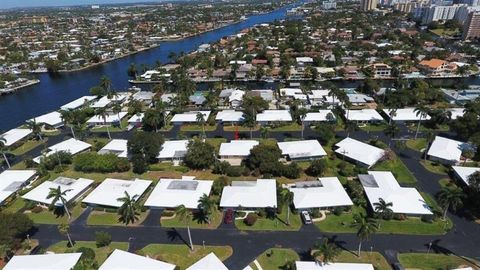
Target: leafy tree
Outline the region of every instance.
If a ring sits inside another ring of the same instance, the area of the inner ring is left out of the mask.
[[[325,171],[328,167],[328,162],[324,159],[317,159],[313,161],[312,161],[308,168],[307,167],[306,172],[308,175],[317,177],[318,176],[322,176]]]
[[[214,147],[210,144],[199,140],[194,140],[189,142],[187,152],[183,162],[190,168],[193,169],[205,169],[210,168],[214,164],[216,160],[215,155],[215,151]]]
[[[32,130],[33,135],[39,139],[40,141],[43,140],[42,137],[41,131],[42,125],[39,123],[37,123],[35,117],[33,120],[27,121],[27,128],[31,130]]]
[[[71,238],[70,233],[70,226],[68,224],[64,223],[60,224],[59,224],[57,228],[58,228],[59,233],[63,235],[66,235],[69,243],[69,246],[72,247],[74,246],[74,244]]]
[[[475,155],[475,151],[471,148],[467,148],[462,151],[462,155],[464,158],[464,165],[465,165],[468,159],[472,159]]]
[[[193,251],[194,248],[191,235],[190,229],[189,222],[192,218],[192,212],[183,205],[181,205],[177,207],[175,211],[176,215],[178,215],[180,220],[185,222],[186,223],[189,240],[189,245],[191,250]]]
[[[463,199],[465,198],[465,194],[464,194],[462,189],[457,187],[452,188],[448,187],[443,187],[437,195],[438,201],[440,205],[444,208],[443,218],[445,221],[447,213],[449,209],[455,211],[460,207],[463,205]]]
[[[313,130],[314,130],[318,137],[318,140],[323,144],[328,144],[331,140],[335,138],[335,131],[334,127],[330,124],[324,123],[320,123],[316,125],[315,126]]]
[[[328,263],[333,261],[340,255],[341,251],[341,249],[335,244],[331,242],[328,238],[324,238],[321,244],[317,243],[315,245],[313,249],[312,250],[312,256],[314,257],[315,261],[320,262],[324,264],[328,264]]]
[[[33,228],[33,221],[26,215],[22,213],[9,213],[5,212],[0,212],[0,245],[4,245],[11,246],[11,245],[25,237],[28,232]]]
[[[68,207],[68,202],[66,199],[66,194],[71,191],[72,191],[72,189],[68,189],[62,190],[60,186],[56,187],[58,188],[50,188],[49,192],[46,198],[48,199],[52,199],[52,201],[50,205],[50,209],[56,207],[56,202],[60,201],[68,217],[69,220],[71,217]]]
[[[371,235],[377,232],[378,228],[379,228],[378,223],[375,219],[367,217],[365,214],[357,214],[354,218],[354,223],[351,225],[358,230],[356,234],[359,239],[358,254],[356,255],[360,256],[361,249],[362,243],[363,241],[368,240]]]
[[[101,231],[97,231],[99,232],[95,232],[95,240],[97,248],[109,246],[112,241],[112,239],[111,235],[107,232]]]
[[[476,192],[476,193],[480,193],[480,171],[477,171],[473,173],[468,177],[469,188]]]
[[[160,109],[153,108],[151,109],[147,109],[144,114],[142,121],[143,126],[145,130],[154,130],[157,132],[159,127],[161,127],[165,125],[164,118],[164,113],[166,113],[159,110]]]
[[[138,196],[139,195],[135,195],[132,197],[130,196],[126,190],[123,197],[119,198],[116,200],[122,203],[122,204],[118,210],[119,220],[121,222],[125,224],[126,225],[130,225],[128,224],[133,223],[138,220],[138,216],[139,214],[137,210],[138,206],[137,202]]]
[[[157,157],[159,153],[164,142],[164,138],[160,134],[151,132],[146,132],[136,131],[128,141],[127,146],[128,153],[131,157],[135,173],[143,173],[146,169],[146,163],[153,163],[157,162]]]
[[[258,169],[263,173],[279,173],[274,169],[278,169],[278,164],[277,166],[278,161],[281,156],[281,151],[277,145],[263,144],[259,144],[251,149],[249,157],[246,160],[246,164],[251,170]]]

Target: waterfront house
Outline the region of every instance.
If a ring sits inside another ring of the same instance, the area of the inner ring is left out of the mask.
[[[98,97],[95,96],[83,96],[64,105],[59,108],[62,110],[73,110],[78,109],[84,107],[88,105],[94,100]]]
[[[320,106],[324,104],[325,103],[326,97],[328,97],[330,90],[325,90],[321,89],[323,90],[311,90],[311,94],[307,94],[309,102],[311,105]]]
[[[55,111],[54,111],[31,119],[27,121],[34,121],[38,124],[42,124],[50,126],[54,128],[59,128],[63,126],[64,124],[60,113]]]
[[[118,114],[116,113],[111,113],[107,116],[104,119],[102,116],[96,115],[87,120],[87,124],[90,126],[98,126],[109,125],[115,126],[120,125],[120,124],[122,120],[127,114],[127,112],[119,112]]]
[[[450,73],[455,71],[458,68],[455,64],[447,62],[447,61],[439,59],[431,59],[429,60],[422,60],[419,64],[419,68],[426,74],[432,76],[440,76],[446,73]]]
[[[225,208],[234,208],[232,209],[241,208],[253,209],[262,208],[277,208],[277,194],[276,179],[258,179],[255,181],[232,181],[231,186],[225,186],[222,192],[220,207]]]
[[[351,138],[346,138],[334,145],[338,148],[334,152],[354,162],[359,165],[369,168],[378,162],[385,155],[385,151],[379,148],[362,142]]]
[[[28,137],[32,134],[32,130],[28,129],[19,128],[15,128],[8,131],[0,135],[0,138],[2,138],[5,140],[4,145],[8,147],[10,147],[14,145],[19,145],[21,141]]]
[[[374,78],[390,78],[391,76],[391,72],[392,68],[388,65],[383,63],[376,63],[369,66],[368,67],[372,69],[373,74]]]
[[[126,191],[130,197],[138,196],[138,200],[142,196],[153,181],[137,179],[131,180],[126,180],[107,178],[81,201],[91,206],[108,207],[119,208],[123,203],[117,200],[120,198],[124,198]]]
[[[85,193],[88,189],[94,182],[93,180],[83,178],[75,179],[60,176],[52,181],[46,181],[42,183],[29,192],[22,196],[23,199],[42,204],[48,206],[53,202],[53,198],[47,198],[50,193],[50,189],[56,189],[60,187],[60,190],[65,193],[64,197],[66,202],[69,203],[73,201],[80,196]],[[58,200],[55,204],[57,206],[63,206],[62,200]]]

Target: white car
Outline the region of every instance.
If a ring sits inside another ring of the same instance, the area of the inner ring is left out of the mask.
[[[304,224],[309,225],[307,224],[312,224],[312,220],[310,216],[308,211],[302,211],[301,214],[302,219],[304,223]]]

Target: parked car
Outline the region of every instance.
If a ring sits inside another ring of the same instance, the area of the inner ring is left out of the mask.
[[[304,224],[312,224],[312,220],[308,211],[302,211],[301,214],[302,219]]]

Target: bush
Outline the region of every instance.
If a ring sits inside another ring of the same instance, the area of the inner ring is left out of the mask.
[[[301,168],[299,167],[297,163],[294,162],[290,163],[291,164],[281,166],[281,174],[285,177],[286,177],[290,179],[295,179],[299,177],[301,172]]]
[[[341,207],[335,207],[333,210],[333,214],[337,216],[339,216],[343,213],[344,209]]]
[[[212,186],[212,191],[214,195],[221,195],[222,191],[224,187],[230,184],[230,182],[228,178],[224,176],[220,176],[216,181],[215,180]]]
[[[33,213],[37,214],[42,212],[43,210],[44,209],[40,206],[36,206],[32,208],[31,211]]]
[[[312,217],[313,218],[317,218],[321,217],[321,213],[319,209],[320,208],[313,208],[310,212],[310,213]]]
[[[434,216],[432,215],[424,215],[421,217],[421,221],[427,223],[433,223],[434,219]]]
[[[112,238],[110,234],[106,232],[101,231],[99,232],[95,232],[95,236],[96,246],[98,247],[102,247],[109,246],[112,240]]]
[[[256,222],[258,218],[257,214],[253,213],[249,213],[244,220],[244,223],[248,226],[253,226]]]
[[[229,166],[226,171],[226,175],[230,177],[237,177],[241,176],[244,170],[244,168],[239,166]]]
[[[87,172],[99,172],[103,173],[116,172],[124,172],[130,170],[130,164],[126,158],[121,158],[113,154],[109,154],[101,155],[94,152],[88,152],[86,153],[82,153],[74,157],[73,162],[74,168],[76,171]]]
[[[170,211],[166,210],[162,212],[161,217],[172,217],[176,214],[175,213],[174,211]]]
[[[43,156],[40,160],[40,164],[47,170],[52,170],[58,165],[61,163],[62,165],[71,164],[72,162],[72,156],[70,153],[63,151],[59,151],[54,154],[44,157]]]
[[[407,217],[403,214],[397,213],[396,212],[393,216],[394,221],[395,220],[397,220],[401,221],[406,220]]]
[[[85,261],[90,262],[94,260],[95,258],[95,253],[93,249],[86,247],[80,247],[76,249],[76,252],[81,253],[82,253],[81,257],[80,258],[81,261]]]
[[[319,159],[311,162],[310,166],[306,169],[306,173],[311,176],[322,176],[327,167],[327,161],[324,159]]]

